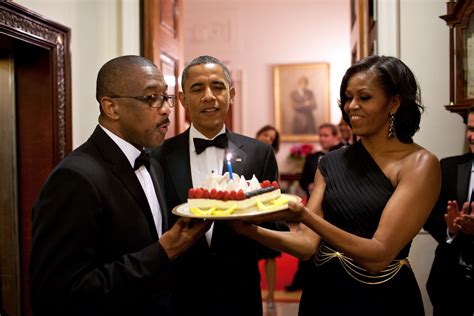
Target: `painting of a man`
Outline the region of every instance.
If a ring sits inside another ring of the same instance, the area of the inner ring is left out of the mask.
[[[291,100],[291,104],[294,111],[293,121],[292,128],[294,134],[316,134],[317,130],[316,128],[316,124],[313,112],[317,107],[315,96],[312,90],[308,89],[309,81],[306,76],[301,76],[298,80],[296,89],[292,91],[290,96]]]
[[[281,133],[281,140],[293,142],[315,142],[319,140],[318,131],[319,125],[330,121],[329,104],[329,63],[319,62],[321,63],[288,64],[278,65],[274,66],[274,85],[275,107],[275,126]]]

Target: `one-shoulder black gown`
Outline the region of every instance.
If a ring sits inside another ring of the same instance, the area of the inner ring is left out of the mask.
[[[371,275],[359,267],[349,258],[340,253],[331,245],[323,241],[314,258],[310,274],[304,287],[299,310],[299,316],[316,315],[398,315],[425,315],[420,291],[413,272],[406,259],[410,250],[411,242],[405,246],[387,271],[376,275]],[[326,181],[326,188],[322,206],[326,220],[346,231],[365,238],[371,238],[376,230],[384,207],[395,189],[364,147],[360,141],[355,144],[329,153],[320,160],[319,168]]]

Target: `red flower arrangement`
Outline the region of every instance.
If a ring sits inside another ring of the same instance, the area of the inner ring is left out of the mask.
[[[314,151],[314,146],[311,144],[294,144],[290,149],[290,156],[289,156],[291,159],[302,160],[309,154],[313,153]]]

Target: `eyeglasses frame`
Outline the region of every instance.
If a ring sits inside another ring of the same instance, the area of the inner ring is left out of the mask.
[[[162,108],[165,103],[166,102],[170,108],[174,108],[176,104],[176,95],[151,94],[153,95],[137,96],[125,96],[117,95],[107,96],[110,98],[115,99],[124,98],[133,99],[147,103],[152,108],[158,108],[158,109]],[[164,98],[162,102],[158,102],[161,105],[157,106],[153,106],[153,98],[157,98],[157,102],[158,100],[159,96],[160,97]],[[170,100],[174,100],[174,102],[173,103],[167,102]]]

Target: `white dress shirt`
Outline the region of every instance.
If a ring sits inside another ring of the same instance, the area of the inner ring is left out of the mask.
[[[222,129],[214,138],[210,139],[205,136],[201,133],[191,124],[189,135],[189,145],[190,161],[192,181],[193,187],[200,187],[210,173],[215,173],[222,176],[223,166],[224,168],[225,149],[214,147],[209,147],[197,156],[193,139],[194,138],[200,138],[208,140],[212,140],[219,135],[225,133],[225,125]],[[209,246],[211,243],[214,223],[210,228],[206,233],[206,238]]]
[[[474,164],[471,163],[471,171],[470,184],[468,192],[467,201],[469,202],[471,199],[471,194],[474,188]]]
[[[143,164],[142,166],[135,171],[135,173],[138,179],[147,198],[147,200],[151,210],[155,226],[159,237],[161,237],[162,233],[162,218],[160,206],[158,201],[157,196],[150,174],[146,168]],[[99,125],[106,133],[117,145],[122,151],[126,157],[129,161],[133,170],[135,159],[142,153],[138,149],[131,144],[111,132],[104,127]]]

